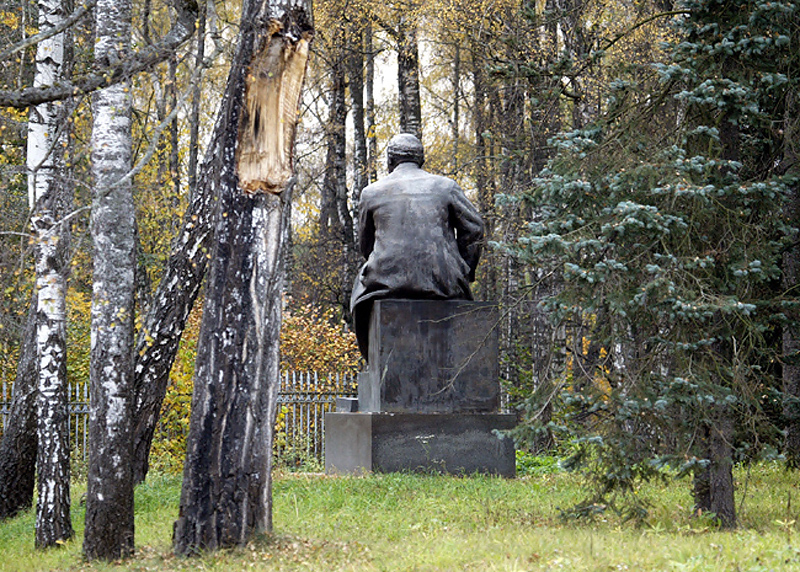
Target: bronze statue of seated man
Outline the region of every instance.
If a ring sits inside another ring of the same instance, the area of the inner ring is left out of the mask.
[[[373,302],[377,299],[472,299],[469,283],[473,281],[481,250],[484,228],[483,222],[478,212],[455,181],[446,177],[431,174],[422,169],[424,162],[424,149],[418,138],[410,134],[399,134],[390,141],[387,152],[389,175],[363,189],[359,208],[359,248],[366,261],[356,278],[351,297],[351,306],[360,352],[368,360],[369,323]]]

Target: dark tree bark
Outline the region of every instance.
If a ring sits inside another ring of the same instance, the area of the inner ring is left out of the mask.
[[[190,117],[190,127],[188,173],[188,187],[190,193],[194,193],[197,183],[197,172],[199,149],[199,134],[202,74],[194,84],[192,94],[192,105]],[[197,33],[197,45],[195,59],[195,66],[198,68],[202,66],[205,58],[206,24],[207,12],[205,3],[202,3],[200,9]]]
[[[90,370],[89,466],[86,499],[86,524],[83,549],[86,559],[112,560],[130,556],[134,547],[132,456],[132,423],[135,268],[135,229],[133,195],[130,179],[126,177],[132,167],[131,126],[131,98],[129,86],[123,83],[96,92],[93,103],[92,165],[95,182],[92,207],[91,229],[94,245],[94,267],[92,313],[92,346]],[[124,55],[131,47],[131,5],[129,0],[99,0],[96,10],[96,38],[95,56],[99,61]]]
[[[212,221],[215,211],[215,177],[220,176],[215,168],[223,140],[218,129],[209,147],[205,165],[184,216],[180,232],[173,244],[166,270],[158,286],[136,342],[134,395],[135,399],[133,430],[133,460],[134,484],[144,481],[148,470],[150,449],[162,403],[169,383],[169,376],[189,314],[199,293],[207,267],[212,233]]]
[[[715,395],[715,402],[707,406],[699,426],[698,455],[708,463],[704,470],[695,473],[693,493],[696,511],[709,512],[715,514],[721,527],[732,528],[736,527],[735,490],[732,470],[734,449],[734,412],[726,401],[724,391]],[[720,339],[710,347],[709,359],[705,364],[709,371],[711,384],[719,388],[730,387],[731,381],[714,369],[724,368],[732,362],[734,353],[730,341]],[[714,320],[718,331],[724,336],[725,329],[721,317],[717,316]]]
[[[179,125],[177,113],[169,125],[170,154],[169,155],[169,170],[171,182],[173,189],[172,205],[177,207],[180,194],[180,175],[179,152]],[[177,55],[175,53],[169,60],[169,85],[167,85],[169,106],[171,111],[175,109],[178,105],[177,71],[178,61]],[[173,232],[177,231],[177,228],[173,228]]]
[[[365,112],[367,147],[367,158],[368,184],[377,181],[377,150],[376,123],[374,89],[375,67],[375,56],[373,42],[373,34],[372,27],[369,23],[364,30],[364,38],[366,53],[365,82],[365,100],[364,104]]]
[[[795,469],[800,468],[800,334],[797,329],[800,322],[800,313],[794,309],[788,312],[789,321],[784,327],[782,337],[783,362],[782,366],[783,388],[783,413],[786,421],[784,450],[788,467]],[[782,263],[784,289],[787,293],[797,289],[800,270],[800,249],[793,244],[784,254]],[[795,183],[785,209],[787,217],[795,226],[800,218],[800,191]]]
[[[475,162],[474,175],[478,198],[478,207],[485,224],[485,236],[489,239],[493,239],[495,235],[494,201],[495,193],[490,157],[491,151],[486,137],[490,124],[489,113],[487,109],[488,89],[484,68],[486,64],[479,45],[472,45],[472,77],[474,88],[473,122],[475,131]],[[484,261],[479,268],[480,276],[478,297],[487,300],[497,299],[498,284],[499,280],[494,249],[485,249]]]
[[[784,449],[788,466],[794,469],[800,469],[800,331],[800,310],[791,307],[787,313],[789,320],[783,330],[783,370],[784,414],[786,421],[786,435]],[[800,174],[800,97],[793,89],[787,95],[784,131],[784,168],[787,174]],[[787,249],[783,255],[782,265],[784,289],[792,299],[796,299],[800,276],[800,249],[798,245],[799,235],[795,234],[793,242]],[[784,211],[784,215],[789,225],[795,228],[800,227],[800,184],[793,182]],[[799,43],[796,38],[792,38],[795,44]]]
[[[309,4],[303,0],[246,0],[243,5],[240,41],[232,66],[218,122],[227,126],[218,191],[219,206],[197,358],[191,420],[179,517],[175,525],[174,550],[180,555],[245,543],[253,534],[272,530],[271,453],[279,373],[278,349],[285,240],[288,235],[288,207],[293,181],[291,159],[296,112],[312,30]]]
[[[37,362],[36,327],[36,316],[37,298],[34,292],[20,346],[20,352],[13,392],[11,410],[0,444],[0,520],[11,517],[31,507],[32,503],[35,478],[35,466],[37,451],[37,424],[36,407],[38,371]]]
[[[709,508],[712,513],[716,514],[723,528],[735,528],[736,521],[733,472],[733,452],[734,422],[730,408],[724,405],[717,405],[716,410],[716,418],[711,430],[709,441],[709,458],[710,504]]]
[[[422,126],[419,75],[419,63],[417,33],[417,25],[415,20],[407,20],[402,17],[396,33],[398,66],[398,82],[400,125],[400,132],[415,134],[422,141]]]
[[[353,182],[352,197],[353,211],[352,220],[358,220],[358,208],[361,192],[369,183],[368,179],[367,146],[367,136],[365,120],[364,83],[364,34],[362,26],[355,25],[351,29],[351,50],[347,62],[347,72],[353,121]]]
[[[333,43],[330,67],[330,86],[328,96],[329,117],[326,128],[326,160],[322,191],[322,203],[320,211],[320,225],[322,234],[327,238],[332,236],[339,242],[345,243],[347,239],[346,233],[352,233],[352,221],[347,204],[345,122],[347,117],[345,62],[343,51],[344,34],[337,34]]]
[[[701,427],[700,445],[708,462],[708,467],[694,474],[693,493],[695,511],[715,514],[722,528],[734,528],[736,524],[733,475],[732,468],[734,425],[731,411],[726,405],[717,404],[713,406],[710,422]]]
[[[334,289],[345,323],[350,321],[349,299],[358,262],[355,255],[355,237],[354,220],[349,206],[346,173],[346,131],[345,124],[347,116],[346,92],[348,72],[353,77],[351,57],[352,43],[342,27],[334,32],[329,50],[330,55],[328,103],[329,113],[325,134],[326,144],[326,159],[322,190],[322,202],[320,213],[321,254],[333,262],[338,283]],[[354,81],[359,83],[360,77]],[[353,86],[351,82],[351,97]]]

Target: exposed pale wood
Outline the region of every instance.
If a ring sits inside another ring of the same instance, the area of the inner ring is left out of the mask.
[[[276,20],[271,20],[268,34],[269,39],[253,59],[247,73],[244,104],[239,134],[239,145],[237,149],[237,166],[240,187],[249,193],[263,192],[280,193],[293,175],[292,156],[299,101],[309,50],[309,38],[304,37],[295,43],[287,42],[281,33],[282,25]]]

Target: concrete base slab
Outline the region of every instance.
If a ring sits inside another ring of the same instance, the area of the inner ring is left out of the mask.
[[[476,413],[442,414],[430,413],[357,413],[331,412],[325,414],[325,464],[327,474],[355,474],[371,472],[393,472],[406,471],[460,474],[484,473],[510,477],[515,477],[515,449],[512,439],[497,432],[514,428],[516,417],[512,414]]]

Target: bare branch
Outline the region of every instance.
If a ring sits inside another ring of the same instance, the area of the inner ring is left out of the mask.
[[[128,79],[167,59],[183,43],[193,35],[198,11],[197,3],[193,0],[176,0],[174,4],[177,11],[177,18],[173,26],[161,41],[146,48],[114,65],[106,67],[72,82],[59,82],[51,86],[31,87],[20,90],[0,90],[0,106],[21,109],[47,102],[65,99],[72,96],[87,94],[99,89],[107,87]]]
[[[0,52],[0,61],[4,61],[13,54],[23,50],[60,33],[69,28],[82,18],[86,14],[93,9],[96,4],[96,0],[86,0],[86,2],[71,14],[68,18],[64,19],[59,25],[24,39],[16,44]]]

